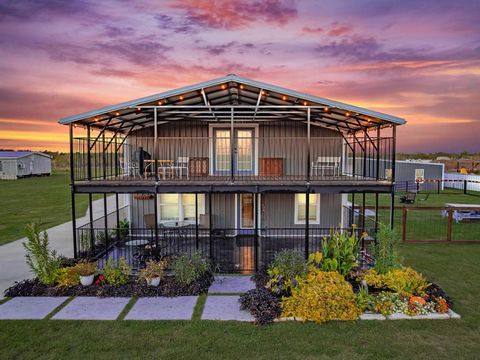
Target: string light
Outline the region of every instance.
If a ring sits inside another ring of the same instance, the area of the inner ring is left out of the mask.
[[[328,112],[329,111],[329,107],[327,106],[325,106],[324,109],[325,112]]]
[[[261,94],[264,95],[266,94],[266,92],[262,90]]]
[[[244,87],[242,83],[240,86],[240,90],[241,88],[243,91]]]
[[[179,98],[181,100],[183,100],[184,98],[181,94]]]
[[[284,94],[282,97],[283,102],[284,101],[288,100],[287,99],[287,98]]]
[[[158,105],[161,106],[162,105],[162,101],[160,101],[162,100],[158,101]]]
[[[346,117],[350,117],[351,113],[350,115],[350,112],[347,111],[345,114]]]
[[[304,101],[303,104],[305,106],[307,106],[307,101]]]
[[[117,116],[120,116],[120,114],[121,113],[117,112],[116,111],[115,116],[119,117]]]
[[[224,85],[223,83],[221,86],[222,89],[225,89],[226,87],[225,83]]]

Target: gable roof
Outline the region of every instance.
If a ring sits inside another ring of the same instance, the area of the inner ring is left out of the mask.
[[[0,159],[11,159],[20,158],[35,154],[38,155],[50,158],[52,158],[48,155],[40,152],[24,151],[0,151]]]
[[[158,107],[159,118],[170,121],[186,118],[177,114],[186,115],[188,110],[191,114],[189,118],[199,118],[204,115],[221,118],[227,107],[233,107],[242,111],[246,115],[249,111],[260,117],[264,114],[282,110],[283,113],[288,113],[299,120],[304,119],[299,115],[299,111],[305,112],[307,107],[311,107],[311,118],[335,127],[339,122],[348,123],[346,128],[350,130],[358,130],[362,128],[388,124],[405,124],[405,120],[398,117],[289,89],[231,74],[223,77],[179,88],[67,117],[60,119],[59,124],[69,124],[74,123],[123,132],[120,125],[148,126],[153,124],[153,106]]]

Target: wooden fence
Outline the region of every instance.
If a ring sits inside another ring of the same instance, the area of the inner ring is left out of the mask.
[[[480,206],[477,207],[470,206],[466,207],[402,207],[401,235],[403,243],[452,243],[461,244],[480,243]]]

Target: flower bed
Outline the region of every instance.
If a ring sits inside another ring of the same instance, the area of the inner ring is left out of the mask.
[[[174,275],[166,276],[160,283],[158,287],[149,286],[145,283],[136,281],[136,277],[132,277],[128,283],[123,285],[95,284],[88,286],[77,285],[70,287],[65,287],[51,286],[43,284],[37,279],[23,281],[15,284],[4,292],[4,297],[31,296],[86,296],[109,297],[146,297],[165,296],[167,297],[197,295],[207,292],[209,287],[213,281],[213,274],[209,272],[194,282],[187,285],[178,282]]]
[[[270,322],[282,320],[312,321],[318,323],[334,320],[344,320],[427,319],[436,319],[459,318],[452,310],[453,303],[449,296],[436,284],[428,282],[424,276],[411,268],[403,266],[396,252],[396,236],[391,230],[384,228],[379,231],[378,240],[374,248],[375,261],[372,268],[360,268],[357,263],[359,239],[354,235],[334,233],[322,243],[322,251],[310,255],[308,262],[303,258],[303,254],[290,250],[285,250],[277,254],[269,267],[252,276],[257,288],[241,296],[240,301],[242,309],[250,311],[255,318],[255,322],[262,325]]]
[[[66,259],[59,256],[49,249],[48,236],[46,232],[40,233],[38,224],[27,225],[26,232],[28,241],[23,244],[25,248],[27,263],[37,278],[16,283],[4,292],[5,297],[28,296],[64,296],[135,297],[158,296],[179,296],[198,295],[206,292],[213,281],[213,274],[210,262],[200,253],[182,253],[172,258],[146,262],[145,268],[141,269],[137,274],[133,274],[124,257],[115,262],[112,258],[107,259],[102,269],[98,269],[96,263],[84,260]],[[167,273],[166,268],[172,269],[171,273]]]

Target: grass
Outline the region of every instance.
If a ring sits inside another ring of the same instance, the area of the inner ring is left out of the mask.
[[[421,320],[370,322],[336,322],[320,325],[286,322],[264,327],[256,327],[248,323],[203,321],[196,314],[193,321],[57,321],[48,320],[34,321],[0,321],[0,358],[44,359],[65,358],[127,359],[131,358],[194,359],[230,359],[251,358],[266,359],[275,358],[284,359],[343,358],[366,359],[432,359],[476,359],[480,350],[480,303],[478,299],[480,292],[480,245],[409,245],[400,246],[406,265],[411,265],[442,286],[454,298],[456,311],[462,315],[461,320]]]
[[[447,218],[442,216],[441,212],[437,210],[414,210],[425,207],[443,207],[447,203],[478,204],[480,208],[480,193],[469,192],[470,195],[465,195],[461,191],[448,189],[439,194],[435,193],[419,193],[414,204],[400,204],[399,197],[403,194],[396,194],[395,202],[396,206],[404,206],[410,209],[407,216],[407,240],[446,240],[447,236]],[[480,221],[463,222],[457,223],[454,220],[452,230],[452,240],[480,240]],[[394,223],[399,232],[401,232],[402,219],[403,215],[401,209],[397,208],[395,211]],[[389,209],[379,209],[379,221],[388,224],[389,222]],[[379,194],[379,206],[390,206],[390,194]],[[375,198],[373,194],[366,194],[366,206],[375,206]],[[362,201],[362,196],[358,194],[355,198],[356,206],[361,205]]]
[[[64,171],[54,173],[48,177],[34,177],[15,180],[0,180],[0,245],[16,240],[24,236],[24,229],[25,225],[33,221],[41,221],[41,229],[46,229],[63,223],[71,220],[71,203],[69,181],[69,173]],[[88,204],[88,195],[77,195],[76,200],[77,216],[83,216],[87,210]]]

